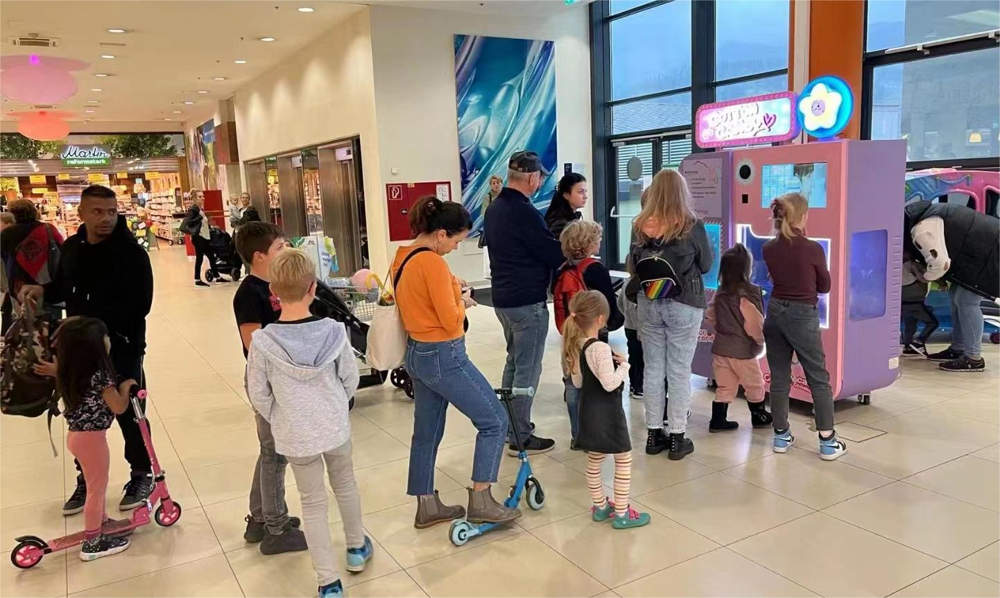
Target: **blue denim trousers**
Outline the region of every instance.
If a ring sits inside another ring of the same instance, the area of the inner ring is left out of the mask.
[[[533,388],[537,392],[542,369],[542,361],[549,324],[549,315],[546,303],[543,302],[529,305],[511,308],[493,308],[501,324],[506,342],[507,356],[502,378],[502,386],[506,388]],[[515,426],[521,442],[525,441],[531,434],[530,419],[533,396],[520,396],[511,400],[512,411],[515,420],[509,431],[509,443],[515,444],[513,437]]]
[[[953,283],[949,289],[951,313],[953,328],[951,350],[962,352],[969,357],[978,359],[981,355],[981,345],[984,326],[984,320],[981,307],[981,297],[969,290]]]
[[[698,334],[705,310],[668,299],[650,300],[640,293],[638,297],[638,312],[640,323],[640,338],[643,348],[645,368],[643,386],[646,425],[648,429],[662,429],[666,394],[665,377],[670,389],[670,400],[668,404],[669,433],[682,433],[686,432],[687,416],[691,401],[691,386],[692,362],[697,346]]]
[[[566,376],[563,380],[564,384],[564,400],[566,403],[571,429],[571,437],[574,441],[577,437],[579,425],[579,401],[581,389],[579,389],[574,386],[570,377]]]
[[[503,407],[490,384],[468,358],[464,337],[452,341],[436,342],[422,342],[409,340],[405,357],[405,366],[412,379],[414,387],[414,430],[411,443],[407,494],[415,496],[432,494],[434,490],[434,476],[437,451],[444,433],[448,403],[452,404],[469,419],[478,430],[473,458],[472,482],[496,483],[507,430],[507,417]]]

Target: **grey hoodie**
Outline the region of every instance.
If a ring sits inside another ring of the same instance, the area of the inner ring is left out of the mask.
[[[290,457],[314,456],[341,446],[351,438],[347,404],[359,385],[359,372],[344,324],[327,319],[294,323],[274,323],[253,333],[247,364],[248,394],[253,407],[270,423],[277,453]]]

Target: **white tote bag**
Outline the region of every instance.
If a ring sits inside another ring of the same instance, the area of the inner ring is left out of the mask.
[[[376,306],[367,336],[367,343],[366,360],[369,366],[380,371],[386,371],[395,369],[401,366],[404,361],[407,342],[407,336],[398,307],[394,299],[393,304]],[[426,248],[418,248],[412,252],[404,259],[396,273],[393,285],[394,292],[398,287],[403,269],[409,260],[416,255],[430,249]]]

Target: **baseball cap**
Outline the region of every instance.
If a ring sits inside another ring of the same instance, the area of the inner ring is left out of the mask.
[[[508,165],[509,169],[517,172],[526,173],[540,172],[544,175],[550,174],[542,165],[540,158],[535,152],[527,151],[518,151],[511,156]]]

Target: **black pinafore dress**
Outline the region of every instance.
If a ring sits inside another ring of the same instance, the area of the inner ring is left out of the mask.
[[[579,400],[579,427],[576,442],[577,446],[584,451],[608,454],[613,454],[631,451],[631,443],[626,419],[622,404],[622,385],[613,391],[606,391],[590,368],[585,355],[587,348],[599,340],[591,338],[582,348],[579,362],[583,380]]]

